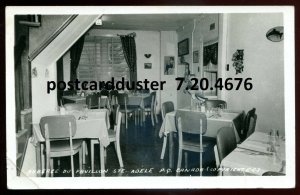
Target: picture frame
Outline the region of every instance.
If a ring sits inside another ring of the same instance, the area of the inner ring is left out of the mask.
[[[187,38],[183,40],[178,43],[178,56],[181,56],[189,54],[189,38]]]
[[[152,69],[152,63],[144,63],[144,69]]]
[[[198,51],[194,51],[193,54],[193,63],[199,63],[199,51],[197,50]]]
[[[164,56],[164,75],[174,75],[175,69],[175,57],[173,56]]]

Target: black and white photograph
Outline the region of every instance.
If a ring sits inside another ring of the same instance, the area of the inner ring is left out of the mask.
[[[65,7],[6,6],[6,57],[7,177],[9,189],[98,188],[112,189],[125,188],[290,188],[295,187],[295,132],[294,11],[291,6],[202,7],[198,6],[130,7],[96,6],[83,8],[77,7]]]
[[[173,56],[165,56],[164,59],[164,74],[167,75],[174,75],[175,65],[175,57]]]

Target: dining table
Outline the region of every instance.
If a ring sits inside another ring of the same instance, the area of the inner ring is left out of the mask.
[[[270,135],[268,132],[256,131],[245,140],[245,141],[240,144],[228,155],[222,160],[220,166],[219,171],[219,175],[226,176],[261,176],[267,172],[273,172],[285,174],[286,169],[285,168],[286,164],[285,151],[285,140],[284,136],[280,136]]]
[[[207,117],[207,130],[205,134],[203,136],[214,138],[216,138],[219,129],[222,127],[226,126],[233,127],[235,133],[236,141],[239,142],[240,140],[239,132],[236,124],[239,124],[243,117],[245,111],[237,110],[222,109],[221,111],[217,112],[208,112],[210,111],[205,112],[205,113]],[[169,167],[172,168],[174,167],[174,148],[173,133],[178,131],[175,125],[175,119],[176,111],[171,112],[167,113],[164,119],[159,132],[159,137],[161,138],[164,136],[168,136],[169,140]],[[177,109],[180,110],[190,112],[202,112],[198,109],[195,109],[190,107],[186,107],[186,108]]]
[[[108,146],[110,142],[109,140],[108,129],[110,128],[109,115],[109,111],[106,109],[90,109],[83,111],[66,111],[65,115],[73,115],[76,119],[76,132],[72,139],[99,139],[100,145],[100,151],[103,151],[100,156],[101,170],[101,176],[104,176],[105,171],[104,162],[104,148]],[[33,139],[32,143],[34,144],[36,151],[36,160],[37,170],[44,170],[43,155],[43,150],[45,142],[45,139],[42,134],[41,129],[39,124],[33,124]],[[46,116],[59,115],[62,114],[58,111],[54,111],[44,115]],[[85,147],[83,150],[83,158],[85,158]],[[42,176],[39,173],[38,176]],[[85,144],[82,145],[85,146]]]
[[[85,97],[78,95],[64,95],[66,96],[62,96],[62,97],[64,104],[67,103],[84,103],[85,105],[86,101],[86,97]]]

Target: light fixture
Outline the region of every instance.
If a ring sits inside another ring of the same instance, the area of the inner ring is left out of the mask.
[[[266,34],[267,39],[273,42],[278,42],[282,41],[284,37],[283,34],[284,36],[283,30],[284,30],[283,26],[276,26],[278,27],[271,28]]]

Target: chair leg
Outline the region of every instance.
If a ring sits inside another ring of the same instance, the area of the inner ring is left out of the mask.
[[[83,141],[82,145],[83,151],[83,157],[82,155],[83,159],[82,157],[83,163],[84,164],[86,164],[85,153],[86,155],[87,148],[86,141]]]
[[[204,153],[200,152],[200,176],[202,176],[202,154]]]
[[[74,159],[72,158],[74,158],[72,154],[71,156],[71,167],[72,177],[74,177]]]
[[[83,147],[81,147],[81,149],[79,151],[79,156],[78,154],[79,160],[79,171],[80,175],[82,175],[83,165],[83,157],[84,159],[83,155],[84,151],[83,152]]]
[[[185,160],[185,167],[187,170],[188,166],[188,153],[186,152],[184,152]]]
[[[125,167],[123,166],[123,162],[120,148],[120,142],[119,144],[116,140],[116,142],[114,142],[116,152],[117,152],[118,161],[119,161],[120,168],[121,168]]]
[[[104,147],[101,143],[100,141],[100,164],[101,176],[104,177],[105,177],[105,171],[104,173],[105,169],[104,156]]]
[[[160,159],[164,159],[165,152],[167,143],[167,136],[164,136],[163,143],[162,152],[161,150],[161,155]]]
[[[91,170],[93,174],[94,168],[94,140],[92,140],[90,141],[91,151]]]
[[[54,172],[53,174],[54,171],[53,172],[54,169],[54,161],[52,157],[50,160],[50,165],[51,177],[55,176],[54,175]]]
[[[126,129],[128,129],[128,116],[127,111],[125,115],[126,121],[125,120],[126,125]]]
[[[156,125],[155,124],[154,118],[154,114],[152,110],[150,114],[151,116],[152,126]]]
[[[183,149],[179,148],[178,156],[177,169],[176,176],[179,176],[180,175],[180,171],[182,158],[182,150]]]

